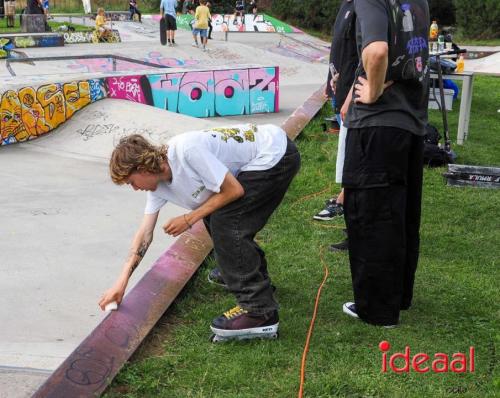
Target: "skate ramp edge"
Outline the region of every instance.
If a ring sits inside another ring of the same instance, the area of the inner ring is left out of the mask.
[[[194,71],[174,70],[168,72],[143,74],[116,74],[112,76],[73,79],[67,82],[43,84],[39,83],[17,87],[13,86],[1,93],[0,110],[0,146],[31,140],[50,132],[72,117],[74,113],[90,104],[105,98],[123,99],[194,117],[205,117],[247,115],[279,112],[279,67],[248,66],[237,68],[221,68],[214,70],[198,70]]]
[[[117,311],[113,311],[95,328],[51,375],[32,397],[82,397],[99,396],[108,386],[127,360],[131,356],[159,319],[172,303],[196,271],[212,248],[212,242],[202,222],[198,222],[191,229],[180,236],[174,243],[155,263],[152,267],[126,296]]]

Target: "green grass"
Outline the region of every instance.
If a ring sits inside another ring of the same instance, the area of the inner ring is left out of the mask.
[[[324,260],[328,265],[330,276],[324,288],[307,362],[305,397],[449,397],[458,396],[475,397],[494,397],[500,390],[500,377],[496,366],[499,337],[498,299],[500,222],[500,191],[475,188],[446,187],[442,175],[444,168],[425,169],[421,237],[421,255],[416,280],[413,308],[402,313],[400,327],[390,330],[367,325],[341,314],[341,304],[352,299],[351,280],[347,255],[324,252]],[[321,132],[321,123],[330,110],[326,106],[297,139],[303,164],[283,203],[257,238],[267,253],[272,279],[278,288],[277,297],[281,305],[280,339],[273,341],[254,341],[211,344],[208,326],[211,319],[234,304],[232,296],[206,282],[209,266],[203,266],[170,310],[162,318],[107,391],[105,397],[238,397],[292,397],[297,396],[301,356],[317,289],[324,276],[320,248],[342,239],[342,220],[326,223],[312,222],[312,216],[339,187],[332,183],[338,137]],[[500,78],[478,77],[475,82],[469,139],[464,146],[454,145],[459,163],[500,166],[500,113]],[[381,340],[390,340],[392,353],[409,345],[413,353],[424,352],[428,354],[466,352],[471,345],[476,348],[476,372],[472,374],[417,374],[381,373],[381,354],[377,346]],[[456,131],[457,109],[450,114],[451,130]],[[440,127],[440,115],[433,110],[431,120]],[[312,195],[327,189],[328,193]]]
[[[55,33],[58,27],[62,25],[71,26],[75,28],[75,31],[87,31],[93,29],[83,25],[73,24],[75,23],[49,21],[49,25]],[[21,27],[19,23],[19,18],[15,18],[15,26],[11,28],[6,28],[6,19],[2,20],[0,18],[0,33],[21,33]]]

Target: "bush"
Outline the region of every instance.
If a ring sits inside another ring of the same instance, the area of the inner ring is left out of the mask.
[[[464,34],[470,38],[483,39],[489,39],[500,38],[500,0],[483,0],[479,1],[461,0],[455,0],[457,24],[463,30]]]
[[[272,2],[271,12],[278,18],[285,20],[293,25],[316,30],[329,34],[336,17],[341,1],[342,0],[281,0]]]
[[[450,25],[454,25],[456,21],[456,14],[455,5],[453,0],[429,0],[429,8],[431,20],[436,20],[439,26]]]

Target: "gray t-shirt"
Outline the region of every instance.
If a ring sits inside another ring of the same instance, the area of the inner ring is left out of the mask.
[[[402,8],[405,16],[404,29],[411,28],[414,37],[411,42],[405,43],[405,54],[400,54],[402,58],[406,58],[405,63],[410,57],[415,64],[415,68],[421,71],[422,75],[420,79],[394,81],[393,85],[386,89],[380,98],[372,104],[351,103],[345,123],[348,128],[361,128],[381,126],[401,128],[417,135],[424,135],[427,122],[427,111],[429,90],[428,85],[429,78],[427,61],[428,57],[427,37],[428,33],[429,13],[426,0],[407,0]],[[356,82],[359,76],[367,77],[362,63],[362,51],[369,44],[376,41],[390,42],[389,38],[398,33],[392,32],[387,1],[395,0],[355,0],[355,12],[357,17],[356,34],[360,63],[356,73]],[[414,44],[415,42],[419,44],[416,54]],[[390,58],[389,63],[395,61]]]

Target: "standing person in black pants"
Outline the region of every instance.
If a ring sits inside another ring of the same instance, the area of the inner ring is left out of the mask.
[[[334,77],[329,69],[326,87],[325,96],[331,98],[333,111],[340,127],[336,167],[336,183],[342,183],[342,175],[346,136],[347,130],[342,121],[344,115],[351,100],[350,92],[354,79],[357,66],[359,61],[357,51],[355,31],[356,23],[353,0],[342,0],[332,31],[332,39],[329,62],[338,71]],[[317,213],[313,218],[320,221],[329,221],[338,216],[343,216],[344,191],[342,190],[337,197],[327,200],[325,208]],[[329,246],[330,251],[345,251],[348,247],[348,238],[341,242]]]
[[[427,65],[428,53],[429,10],[427,0],[407,0],[401,9],[398,1],[393,6],[384,0],[354,2],[357,21],[357,44],[361,62],[356,72],[353,95],[354,100],[349,107],[346,122],[348,128],[343,179],[345,194],[344,207],[349,239],[349,254],[355,303],[344,303],[343,312],[371,324],[392,327],[399,323],[400,310],[407,310],[412,304],[414,278],[419,254],[419,235],[421,204],[423,156],[423,137],[427,120],[428,88],[429,77]],[[389,14],[397,17],[389,19]]]
[[[135,0],[129,0],[129,4],[130,20],[133,21],[135,13],[136,14],[138,15],[138,21],[141,22],[141,12],[138,10],[137,5],[137,1]]]

